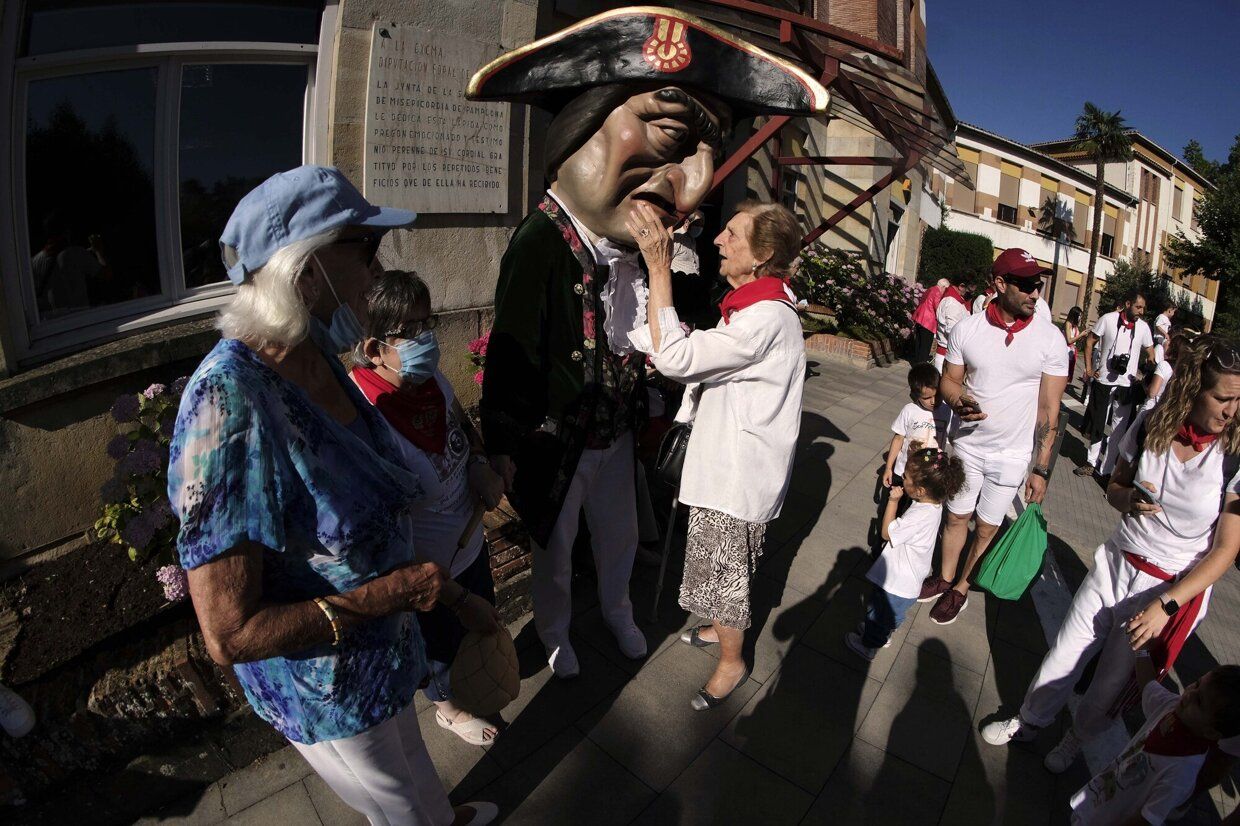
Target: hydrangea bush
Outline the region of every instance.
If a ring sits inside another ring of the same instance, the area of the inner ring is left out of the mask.
[[[891,273],[870,274],[858,254],[815,245],[802,252],[800,265],[795,278],[794,291],[807,301],[827,307],[834,314],[838,331],[847,337],[860,340],[905,339],[912,333],[911,315],[922,298],[925,288]]]
[[[487,351],[490,334],[489,330],[478,338],[469,343],[468,348],[470,355],[470,359],[475,368],[474,380],[477,385],[482,386]]]
[[[92,529],[96,538],[124,547],[132,561],[144,561],[153,556],[166,563],[155,574],[168,600],[175,602],[185,597],[185,573],[177,563],[174,547],[178,525],[167,496],[168,450],[174,428],[180,398],[188,379],[180,378],[171,385],[152,384],[142,392],[119,397],[111,408],[111,415],[119,426],[119,432],[106,446],[107,455],[116,462],[114,476],[101,487],[102,513]]]

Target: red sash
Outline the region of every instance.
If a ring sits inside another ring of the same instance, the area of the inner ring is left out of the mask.
[[[1015,336],[1032,322],[1035,316],[1017,319],[1009,325],[1000,316],[999,309],[996,301],[992,301],[986,307],[985,316],[990,324],[1001,329],[1006,332],[1005,346],[1010,346]]]
[[[399,388],[389,382],[372,369],[354,368],[351,375],[367,398],[393,427],[418,448],[429,453],[443,454],[446,448],[447,420],[446,399],[436,378],[432,377],[416,387]]]
[[[1149,731],[1142,750],[1150,754],[1175,757],[1181,757],[1206,754],[1216,742],[1194,734],[1187,729],[1174,710],[1171,710]]]
[[[951,297],[963,305],[966,303],[964,298],[955,285],[950,285],[945,291],[943,296],[944,298]]]
[[[719,306],[725,325],[730,323],[730,315],[763,300],[776,300],[791,303],[783,280],[772,276],[762,276],[729,292]]]
[[[1168,620],[1159,636],[1150,643],[1151,660],[1160,680],[1165,676],[1174,664],[1193,629],[1194,624],[1204,602],[1206,592],[1203,591],[1183,605]],[[1176,576],[1163,570],[1145,558],[1124,550],[1123,555],[1126,561],[1138,570],[1163,582],[1173,581]],[[1119,715],[1125,709],[1135,703],[1140,694],[1140,689],[1136,684],[1135,673],[1112,705],[1109,713],[1114,717]]]

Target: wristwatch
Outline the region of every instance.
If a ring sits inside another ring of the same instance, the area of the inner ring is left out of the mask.
[[[485,454],[477,453],[472,453],[469,459],[470,464],[475,464],[484,465],[489,464],[489,458]]]
[[[1168,616],[1173,616],[1176,614],[1180,607],[1177,601],[1165,594],[1160,596],[1160,601],[1164,610]]]
[[[1034,466],[1031,470],[1032,473],[1041,477],[1049,481],[1050,475],[1049,468],[1044,466]]]

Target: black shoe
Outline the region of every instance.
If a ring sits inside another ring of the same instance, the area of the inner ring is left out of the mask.
[[[694,647],[701,648],[707,647],[717,643],[701,639],[700,634],[701,630],[710,626],[703,626],[698,626],[690,630],[683,632],[680,636],[681,641]]]
[[[731,694],[748,680],[749,672],[747,669],[730,692],[722,697],[716,697],[708,693],[705,688],[699,689],[696,696],[692,699],[691,704],[692,708],[697,711],[705,711],[716,707],[726,701]]]

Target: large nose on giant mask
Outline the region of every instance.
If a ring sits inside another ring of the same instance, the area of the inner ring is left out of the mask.
[[[702,150],[677,163],[666,166],[657,172],[651,182],[656,190],[674,204],[680,216],[684,216],[698,208],[710,190],[715,168],[713,153],[709,150]]]

